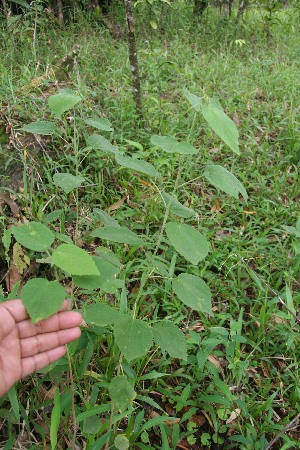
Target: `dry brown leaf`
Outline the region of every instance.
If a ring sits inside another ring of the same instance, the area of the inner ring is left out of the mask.
[[[6,286],[8,292],[11,292],[13,288],[22,278],[16,266],[12,263],[11,264],[8,271],[5,276],[5,280]]]
[[[196,414],[198,415],[193,415],[189,420],[193,422],[199,427],[206,423],[207,421],[206,417],[204,415]]]
[[[221,208],[220,203],[218,199],[216,199],[211,209],[211,211],[212,213],[217,212],[219,212]]]
[[[3,204],[7,204],[9,207],[14,217],[19,217],[19,215],[20,211],[18,206],[15,201],[11,199],[9,195],[2,193],[0,193],[0,211],[1,209],[1,205]]]
[[[208,355],[208,361],[209,361],[213,364],[214,364],[217,369],[220,370],[222,369],[222,365],[220,361],[213,355]]]
[[[226,424],[229,424],[236,420],[236,418],[238,418],[241,412],[241,409],[238,408],[236,409],[235,410],[231,412],[230,417],[226,420]]]
[[[109,206],[108,210],[109,212],[112,211],[116,210],[122,206],[127,198],[127,195],[124,196],[119,200],[115,203],[110,206]]]
[[[238,128],[240,126],[240,122],[237,112],[234,112],[233,117],[233,121]]]

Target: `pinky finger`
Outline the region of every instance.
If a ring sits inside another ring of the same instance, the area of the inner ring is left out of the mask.
[[[22,373],[21,378],[25,377],[45,367],[65,355],[66,351],[66,346],[61,346],[54,349],[25,358],[22,359]]]

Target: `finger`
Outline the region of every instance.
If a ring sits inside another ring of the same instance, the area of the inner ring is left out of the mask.
[[[33,324],[29,319],[18,323],[17,325],[20,339],[29,338],[27,337],[35,336],[39,334],[48,333],[60,330],[76,327],[80,325],[82,321],[82,317],[80,313],[75,311],[64,311],[53,315],[50,317],[35,324]]]
[[[28,314],[25,307],[20,299],[15,299],[17,300],[10,300],[3,303],[0,305],[4,307],[9,311],[16,323],[23,321],[29,318]],[[65,300],[60,310],[61,311],[66,310],[68,306],[68,302]]]
[[[16,322],[22,321],[29,318],[26,310],[21,300],[17,299],[18,300],[10,300],[1,304],[11,315],[15,321]]]
[[[81,331],[79,327],[75,327],[69,329],[56,331],[51,333],[39,334],[35,336],[20,340],[21,352],[21,357],[26,358],[38,354],[43,353],[68,343],[79,338],[81,334]]]
[[[43,368],[62,357],[66,352],[66,347],[62,346],[43,353],[26,358],[22,359],[22,378],[27,376],[38,370]]]

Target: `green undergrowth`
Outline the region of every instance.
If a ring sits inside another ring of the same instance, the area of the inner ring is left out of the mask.
[[[35,38],[31,26],[20,17],[10,30],[5,22],[1,22],[0,105],[1,192],[9,194],[20,210],[19,217],[7,202],[2,203],[1,224],[4,235],[1,266],[2,276],[14,260],[21,277],[22,297],[34,320],[40,319],[40,310],[31,304],[32,290],[44,289],[46,299],[51,283],[34,286],[36,277],[62,284],[75,307],[83,311],[87,325],[79,341],[69,346],[69,356],[42,373],[21,382],[11,394],[0,400],[0,441],[9,448],[78,448],[117,448],[202,449],[211,448],[264,449],[299,413],[299,325],[295,317],[299,303],[299,156],[299,44],[297,22],[290,10],[280,14],[280,22],[266,24],[261,16],[250,12],[238,26],[209,9],[202,22],[194,22],[190,10],[162,15],[156,31],[150,26],[151,12],[137,7],[139,59],[142,83],[144,122],[135,115],[125,37],[116,40],[94,17],[79,17],[58,33],[57,24],[41,18]],[[205,118],[205,107],[193,108],[187,90],[205,103],[215,97],[239,131],[239,156],[232,139],[229,146]],[[234,174],[248,193],[248,200],[240,185],[236,196],[219,186],[217,178],[210,180],[207,170],[220,165]],[[168,135],[195,147],[195,154],[166,153],[156,135]],[[299,431],[287,429],[276,442],[277,449],[299,448]],[[194,260],[197,250],[184,250],[186,232],[197,245],[200,235],[209,245],[209,252]],[[201,283],[205,304],[191,304],[194,295],[186,290],[201,279],[211,292],[212,301]],[[92,134],[101,134],[114,148],[104,152],[89,140]],[[59,93],[70,96],[70,106],[61,112],[52,100]],[[27,126],[38,121],[47,121],[48,133],[32,134]],[[43,236],[40,245],[28,240],[27,222],[33,223],[30,233]],[[92,117],[100,118],[100,131],[88,119]],[[146,167],[128,166],[142,160],[152,165]],[[92,289],[90,276],[95,276],[100,289]],[[128,158],[125,162],[114,154],[116,150]],[[18,295],[18,284],[10,294],[11,299]],[[181,205],[175,204],[164,193],[174,196]],[[128,343],[134,327],[135,344]],[[59,306],[62,295],[58,291],[55,300]],[[75,178],[60,177],[68,172]],[[95,313],[92,305],[102,305]]]

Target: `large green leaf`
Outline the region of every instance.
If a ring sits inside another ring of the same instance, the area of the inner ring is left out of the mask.
[[[181,331],[176,325],[171,322],[165,320],[157,323],[154,326],[154,339],[157,345],[161,347],[163,351],[165,351],[169,353],[171,357],[176,358],[187,360],[187,347],[185,335]]]
[[[148,163],[148,162],[131,157],[118,154],[116,154],[115,157],[117,163],[122,166],[126,168],[146,174],[152,177],[158,177],[159,173],[152,164]]]
[[[118,410],[122,412],[127,410],[132,404],[136,396],[136,394],[133,388],[129,382],[128,383],[127,377],[123,375],[120,375],[113,378],[109,386],[109,394],[116,410]]]
[[[153,338],[152,329],[148,326],[146,322],[138,319],[134,319],[128,315],[124,315],[114,326],[114,331],[115,341],[118,346],[120,350],[128,361],[133,360],[145,355],[151,347]]]
[[[204,117],[211,127],[220,138],[230,147],[232,151],[238,155],[240,155],[238,140],[238,131],[236,126],[234,122],[226,115],[217,99],[211,99],[208,105],[202,103],[202,113]]]
[[[182,302],[186,305],[195,310],[203,312],[210,314],[212,313],[211,298],[211,293],[209,288],[207,285],[200,277],[188,274],[182,273],[177,278],[173,279],[172,283],[172,287],[175,293]]]
[[[222,140],[226,144],[230,147],[232,151],[239,155],[240,155],[238,140],[238,132],[237,128],[235,124],[225,113],[221,105],[218,100],[213,98],[209,100],[208,104],[201,99],[201,98],[194,95],[185,90],[185,95],[188,100],[196,110],[199,110],[200,108],[204,118],[215,132]]]
[[[61,93],[50,96],[48,100],[48,106],[55,116],[60,117],[61,117],[63,113],[69,110],[82,100],[80,96],[70,93],[65,92],[61,92]]]
[[[112,125],[108,119],[104,118],[90,117],[92,118],[85,119],[85,123],[101,131],[113,131]]]
[[[169,194],[165,192],[161,193],[163,199],[166,206],[170,205],[170,210],[173,214],[183,218],[189,218],[195,216],[195,211],[183,205],[175,198]]]
[[[117,146],[113,145],[104,137],[100,135],[96,134],[92,135],[87,138],[87,146],[92,148],[95,149],[101,150],[108,153],[118,154],[119,153],[118,148]]]
[[[74,276],[73,280],[76,285],[82,288],[87,289],[101,289],[105,292],[109,293],[114,294],[117,290],[122,288],[124,284],[124,280],[117,279],[116,276],[121,270],[115,265],[99,257],[93,257],[93,260],[95,263],[99,272],[99,275]]]
[[[46,121],[36,121],[23,126],[20,130],[30,133],[41,135],[51,135],[55,133],[56,129],[56,124],[52,122]]]
[[[53,177],[53,181],[55,185],[59,187],[67,194],[68,194],[73,190],[78,187],[82,185],[82,184],[85,180],[83,177],[79,176],[75,176],[69,173],[56,173]]]
[[[120,317],[120,313],[115,309],[109,306],[104,303],[98,303],[92,304],[87,306],[84,311],[84,318],[86,322],[92,325],[100,326],[101,327],[114,324]]]
[[[186,258],[187,260],[196,265],[207,256],[210,247],[208,242],[204,236],[191,226],[185,224],[181,224],[170,222],[166,226],[166,232],[171,244],[175,247],[176,251]]]
[[[28,281],[24,286],[21,292],[21,298],[26,309],[31,319],[34,323],[46,318],[59,311],[64,301],[66,293],[64,287],[56,281],[49,281],[46,279],[36,278]]]
[[[235,197],[233,198],[239,199],[239,192],[243,196],[246,201],[248,197],[245,189],[239,180],[230,172],[222,166],[218,165],[208,164],[205,169],[204,175],[209,182],[215,187],[223,191],[229,195]]]
[[[184,141],[180,142],[178,142],[176,138],[170,136],[166,136],[154,135],[151,138],[151,143],[159,147],[164,151],[168,153],[176,153],[186,155],[197,154],[198,150],[189,143]]]
[[[118,228],[110,226],[111,227],[105,226],[107,227],[96,228],[92,233],[92,237],[97,237],[102,239],[119,243],[124,243],[133,245],[137,245],[139,246],[144,244],[143,240],[139,238],[137,234],[133,232],[124,226]]]
[[[70,244],[62,244],[55,249],[52,256],[53,263],[63,270],[72,275],[99,275],[99,272],[97,268],[95,263],[90,255],[84,250],[74,245]]]
[[[31,250],[39,252],[45,251],[46,249],[50,248],[54,241],[55,237],[51,230],[50,230],[44,225],[38,222],[30,222],[30,223],[12,227],[11,230],[16,240],[23,246]]]

